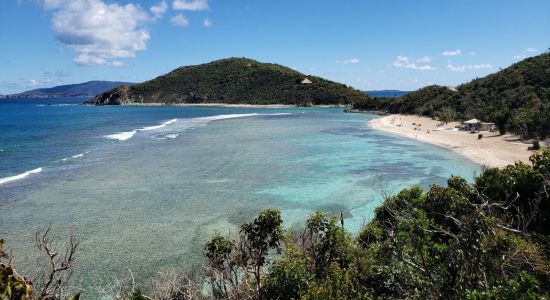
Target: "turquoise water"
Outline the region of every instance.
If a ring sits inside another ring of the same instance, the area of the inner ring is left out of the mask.
[[[139,276],[145,277],[157,271],[201,263],[202,244],[215,230],[225,234],[235,234],[238,225],[253,218],[261,209],[272,207],[281,209],[287,227],[299,227],[315,209],[335,213],[344,210],[346,227],[355,233],[372,217],[373,211],[381,202],[383,193],[393,193],[404,187],[417,184],[427,187],[432,183],[444,184],[448,175],[460,175],[470,180],[481,167],[445,149],[369,129],[366,123],[375,116],[342,113],[341,109],[321,108],[257,109],[187,107],[111,107],[67,106],[64,99],[49,105],[17,101],[0,105],[0,178],[23,177],[0,184],[0,237],[6,238],[16,254],[15,263],[30,270],[36,259],[33,241],[35,228],[51,223],[59,240],[73,233],[80,238],[82,247],[78,257],[76,286],[104,285],[119,274],[127,272],[127,265]],[[24,173],[41,167],[41,172]],[[79,103],[76,98],[68,104]]]

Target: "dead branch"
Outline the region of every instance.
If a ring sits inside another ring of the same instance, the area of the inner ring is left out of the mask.
[[[47,257],[49,266],[46,270],[43,270],[41,286],[38,299],[51,299],[60,298],[62,290],[66,287],[72,274],[74,256],[79,245],[79,240],[75,237],[71,235],[69,243],[62,258],[58,254],[54,249],[53,245],[54,237],[50,234],[51,228],[51,223],[49,226],[38,229],[35,236],[36,246],[39,250],[45,253]]]

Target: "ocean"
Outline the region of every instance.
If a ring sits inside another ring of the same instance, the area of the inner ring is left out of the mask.
[[[215,232],[235,236],[239,224],[250,220],[262,209],[272,207],[281,209],[286,228],[300,229],[309,215],[318,209],[334,214],[344,211],[346,228],[355,233],[372,218],[374,211],[382,202],[384,194],[391,194],[413,184],[427,188],[432,184],[444,184],[450,175],[459,175],[471,181],[482,167],[446,149],[370,129],[366,123],[376,116],[364,114],[346,114],[339,108],[243,108],[152,106],[83,106],[83,98],[0,100],[0,238],[4,238],[15,255],[14,264],[30,275],[39,255],[34,246],[34,233],[38,227],[50,224],[58,241],[66,241],[71,233],[82,241],[77,258],[74,284],[93,293],[94,287],[107,285],[130,269],[141,279],[159,271],[201,264],[203,243]]]

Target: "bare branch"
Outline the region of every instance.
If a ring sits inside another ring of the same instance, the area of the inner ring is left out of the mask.
[[[67,287],[70,278],[72,274],[73,263],[75,254],[79,245],[78,239],[73,236],[70,237],[69,244],[65,250],[64,258],[59,258],[58,254],[54,249],[53,244],[54,238],[51,234],[51,224],[46,227],[38,229],[35,236],[36,246],[39,250],[45,253],[47,257],[49,267],[42,271],[42,275],[40,277],[42,280],[38,299],[60,298],[63,290]]]

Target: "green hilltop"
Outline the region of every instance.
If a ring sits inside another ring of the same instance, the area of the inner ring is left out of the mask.
[[[164,103],[168,104],[185,103],[216,103],[239,104],[279,104],[302,105],[328,105],[349,104],[359,101],[366,101],[372,97],[345,85],[313,76],[308,76],[292,69],[277,64],[261,63],[257,61],[245,58],[229,58],[198,65],[181,67],[166,74],[145,82],[131,86],[123,86],[98,95],[86,103],[100,105],[115,105],[137,103]],[[311,83],[301,83],[307,77]]]
[[[455,89],[434,85],[423,88],[398,98],[381,98],[358,101],[354,106],[355,109],[407,114],[416,114],[431,117],[438,117],[441,121],[462,120],[475,118],[488,122],[495,122],[501,132],[510,131],[526,137],[547,137],[550,131],[550,53],[545,53],[540,55],[526,59],[498,72],[459,86]]]

